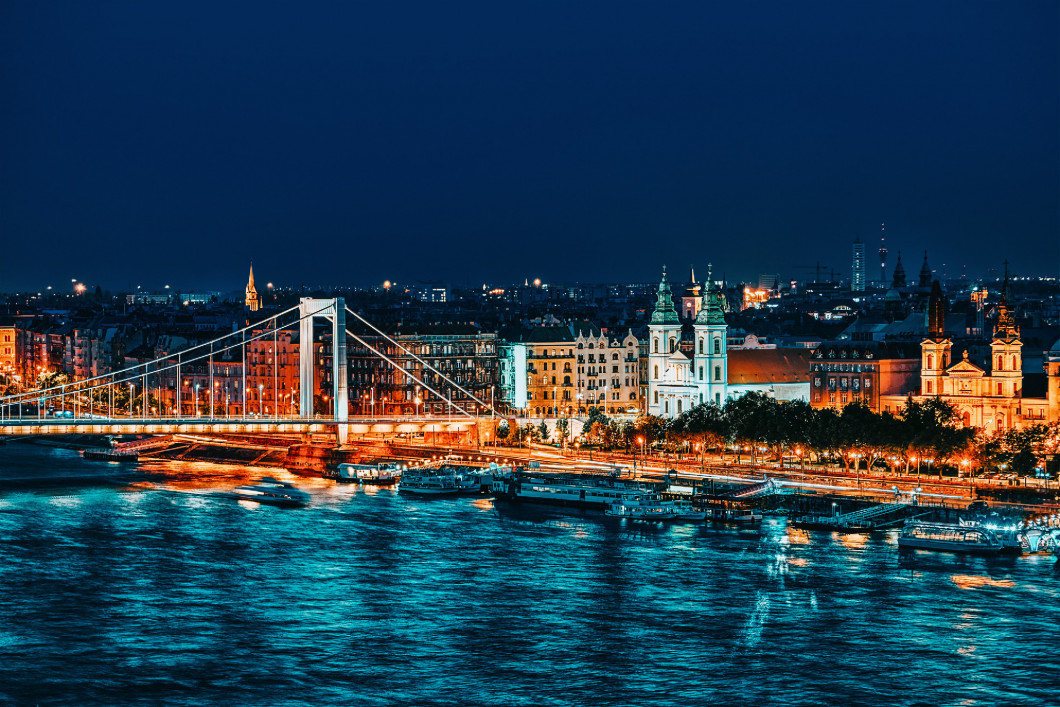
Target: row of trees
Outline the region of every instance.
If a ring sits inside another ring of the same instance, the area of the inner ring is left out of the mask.
[[[703,456],[724,450],[759,457],[803,459],[807,461],[835,460],[845,468],[868,467],[881,462],[893,468],[925,465],[936,468],[956,468],[971,473],[977,470],[997,469],[1027,476],[1043,466],[1045,456],[1057,453],[1058,426],[1039,425],[992,435],[962,426],[954,408],[938,398],[919,402],[910,399],[899,413],[875,412],[863,403],[852,403],[840,410],[812,407],[803,401],[778,401],[757,392],[727,402],[722,406],[702,403],[672,420],[646,415],[633,420],[608,419],[599,409],[592,410],[577,441],[584,445],[629,452],[638,447],[685,449]],[[545,425],[502,426],[498,431],[498,441],[520,445],[528,439],[557,442],[569,438],[569,422],[561,418],[552,431]]]

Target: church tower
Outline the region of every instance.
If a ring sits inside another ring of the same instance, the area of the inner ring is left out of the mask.
[[[924,250],[924,258],[919,277],[918,287],[923,290],[929,290],[932,286],[932,272],[928,263],[927,250]]]
[[[659,396],[659,387],[666,372],[669,358],[679,348],[681,333],[681,322],[674,305],[664,266],[662,276],[657,293],[657,302],[648,327],[649,331],[648,375],[649,387],[647,406],[648,414],[663,416],[663,406]]]
[[[892,289],[898,289],[905,288],[907,284],[906,276],[903,264],[902,265],[901,251],[899,250],[897,254],[897,262],[894,271],[892,285]]]
[[[255,288],[254,280],[253,267],[251,262],[250,269],[249,280],[246,289],[246,297],[245,304],[252,312],[260,310],[260,301],[259,296]]]
[[[1060,340],[1057,340],[1046,353],[1045,362],[1045,371],[1047,376],[1048,390],[1047,394],[1048,406],[1048,421],[1053,422],[1060,420]]]
[[[992,390],[984,391],[986,395],[1011,398],[1022,396],[1022,362],[1020,333],[1008,304],[1010,292],[1009,288],[1008,265],[1006,260],[1005,267],[1005,275],[998,307],[998,317],[991,344],[991,379]]]
[[[932,284],[928,308],[928,336],[922,343],[921,394],[927,396],[936,396],[943,393],[943,379],[950,362],[951,341],[945,336],[945,299],[942,293],[939,281],[935,280]]]
[[[693,376],[699,391],[699,402],[713,403],[720,406],[724,404],[727,398],[727,327],[724,317],[725,298],[723,293],[715,287],[708,264],[708,276],[704,286],[703,305],[695,321],[694,332]]]

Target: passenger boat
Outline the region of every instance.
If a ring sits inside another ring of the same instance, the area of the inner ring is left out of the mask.
[[[731,507],[714,505],[707,508],[708,516],[712,521],[722,523],[750,524],[761,523],[763,519],[763,514],[753,508],[739,507]]]
[[[605,510],[605,515],[633,520],[654,521],[671,520],[676,519],[678,515],[677,510],[672,502],[663,500],[661,495],[652,493],[644,494],[632,494],[626,494],[609,504]]]
[[[336,472],[329,476],[340,483],[358,483],[374,485],[394,485],[401,477],[401,468],[395,464],[379,464],[373,465],[344,463],[338,465]]]
[[[898,539],[899,550],[910,550],[919,549],[985,555],[1020,554],[1020,546],[1004,542],[995,532],[980,525],[921,522],[917,521],[905,525]]]
[[[684,500],[673,502],[676,513],[676,520],[695,521],[704,520],[707,516],[707,511],[704,509],[698,509],[694,507],[690,501]]]
[[[1049,554],[1055,552],[1060,545],[1060,529],[1054,528],[1045,528],[1032,526],[1018,531],[1014,536],[1025,554]]]
[[[310,495],[288,482],[280,481],[272,477],[263,477],[257,484],[237,487],[234,491],[234,495],[239,499],[277,506],[290,507],[297,507],[306,505],[310,499]]]
[[[427,467],[416,469],[405,470],[400,480],[399,491],[416,495],[461,495],[481,493],[482,487],[479,475],[472,470],[444,465],[436,468]]]
[[[493,476],[493,492],[496,498],[513,502],[538,503],[604,510],[612,503],[631,493],[651,493],[654,489],[643,483],[610,475],[548,474],[523,472],[501,477]]]

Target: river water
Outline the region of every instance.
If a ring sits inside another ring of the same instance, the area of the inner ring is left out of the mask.
[[[768,518],[759,530],[703,525],[639,525],[606,519],[600,514],[515,508],[483,498],[417,500],[388,491],[297,478],[313,499],[305,509],[285,510],[232,500],[225,492],[263,474],[292,479],[286,472],[195,463],[146,462],[128,467],[82,460],[75,452],[17,444],[0,448],[0,702],[13,704],[466,705],[1051,705],[1060,695],[1060,572],[1052,555],[993,561],[925,553],[899,563],[894,535],[844,536],[788,529],[783,518]]]

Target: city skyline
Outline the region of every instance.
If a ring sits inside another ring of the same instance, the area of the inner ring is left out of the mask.
[[[730,280],[754,280],[760,272],[805,280],[816,265],[850,276],[850,244],[858,237],[866,244],[866,279],[875,281],[881,222],[886,222],[889,272],[900,249],[908,272],[918,271],[925,247],[938,278],[985,277],[1007,259],[1020,276],[1056,276],[1059,258],[1058,16],[1052,3],[888,5],[887,10],[821,2],[808,6],[733,7],[686,4],[649,14],[630,6],[539,7],[533,14],[495,8],[394,10],[316,3],[291,14],[277,8],[214,7],[203,23],[196,7],[84,7],[57,13],[42,7],[9,8],[0,33],[0,87],[10,107],[0,115],[0,228],[9,255],[0,269],[0,291],[33,291],[74,278],[109,289],[240,289],[247,261],[276,286],[439,280],[455,283],[651,281],[665,262],[675,274],[710,263]]]

